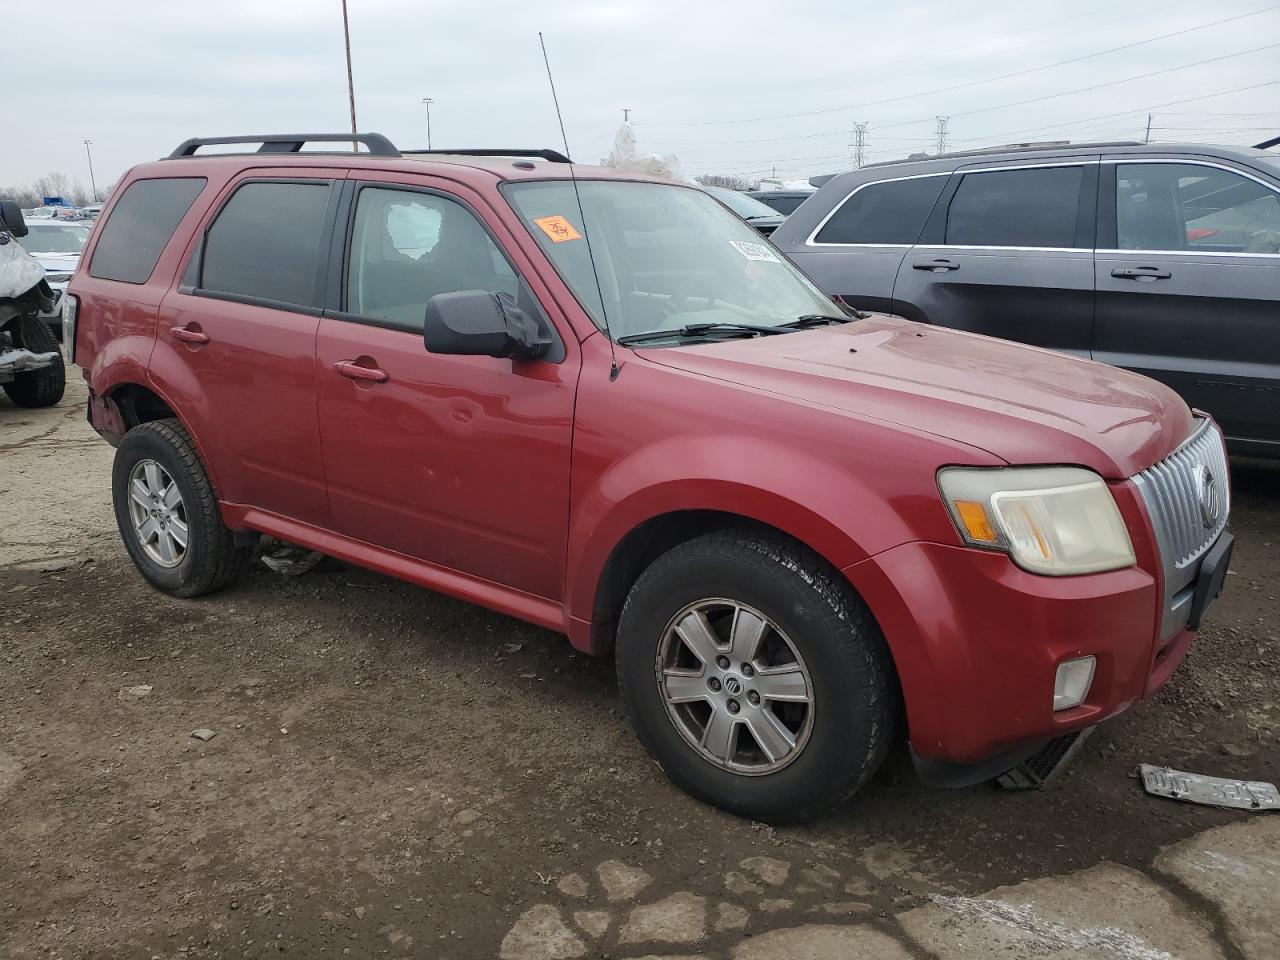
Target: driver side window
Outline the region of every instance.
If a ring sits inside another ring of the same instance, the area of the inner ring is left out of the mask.
[[[472,213],[461,204],[438,195],[403,190],[366,187],[359,191],[346,280],[346,310],[350,313],[386,321],[390,326],[420,332],[427,303],[436,294],[474,289],[518,295],[519,279],[514,269]]]
[[[1118,165],[1116,185],[1117,229],[1118,248],[1125,250],[1243,253],[1280,253],[1280,194],[1257,181],[1226,170],[1196,164],[1148,163]]]

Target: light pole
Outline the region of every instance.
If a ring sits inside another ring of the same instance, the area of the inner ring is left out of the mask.
[[[432,147],[430,119],[430,105],[434,102],[432,98],[425,97],[420,100],[425,107],[426,113],[427,139],[427,148],[429,151]]]
[[[96,204],[99,200],[98,193],[96,189],[96,181],[94,175],[92,160],[91,149],[92,140],[86,139],[83,142],[86,148],[86,152],[88,159],[89,170],[94,201]]]

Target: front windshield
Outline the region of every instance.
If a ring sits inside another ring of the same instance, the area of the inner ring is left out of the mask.
[[[745,324],[778,326],[812,314],[840,315],[840,309],[750,227],[701,190],[657,183],[587,180],[578,182],[588,227],[585,231],[571,180],[510,182],[504,191],[543,251],[601,330],[606,316],[614,339],[705,323]],[[593,277],[591,255],[597,271]]]
[[[741,217],[748,220],[767,217],[776,219],[780,216],[779,212],[766,204],[739,192],[728,188],[706,187],[706,191],[718,199]]]
[[[20,243],[29,254],[63,254],[74,255],[81,254],[90,234],[87,228],[76,224],[28,223],[28,235],[20,239]]]

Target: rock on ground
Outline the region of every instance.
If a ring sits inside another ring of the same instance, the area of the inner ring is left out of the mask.
[[[637,907],[633,910],[620,934],[620,943],[627,944],[656,942],[685,944],[697,942],[706,936],[706,899],[688,892],[679,892],[661,901]]]
[[[1243,822],[1210,830],[1167,849],[1155,861],[1156,869],[1169,874],[1216,905],[1226,920],[1231,938],[1248,960],[1275,960],[1280,957],[1280,815],[1261,814]]]
[[[732,960],[911,960],[911,955],[906,948],[887,935],[870,927],[812,924],[776,930],[756,936],[742,942],[732,950]]]
[[[596,872],[610,902],[634,899],[638,893],[652,882],[652,877],[642,869],[633,867],[616,860],[609,860],[599,865]]]
[[[898,917],[901,926],[919,945],[944,960],[987,960],[991,957],[1033,957],[1037,960],[1223,960],[1224,955],[1215,944],[1212,927],[1167,891],[1133,869],[1105,863],[1078,873],[1032,881],[997,889],[983,897],[934,896],[934,904],[912,910]]]
[[[503,940],[500,950],[501,960],[572,960],[586,955],[586,948],[580,939],[564,924],[559,912],[554,906],[542,904],[525,911]]]

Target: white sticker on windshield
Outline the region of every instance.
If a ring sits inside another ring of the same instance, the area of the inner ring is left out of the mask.
[[[781,263],[779,259],[766,244],[741,241],[729,241],[734,248],[748,260]]]

